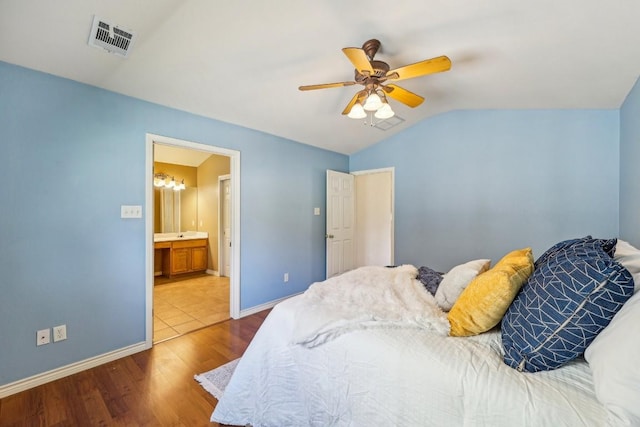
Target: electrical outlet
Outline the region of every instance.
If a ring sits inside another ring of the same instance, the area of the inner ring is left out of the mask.
[[[37,346],[45,345],[46,344],[50,343],[50,329],[45,329],[41,330],[37,330]]]
[[[289,278],[289,273],[284,273],[284,282],[288,282]]]
[[[61,325],[53,327],[53,341],[56,342],[64,340],[68,339],[67,338],[67,336],[66,325]]]

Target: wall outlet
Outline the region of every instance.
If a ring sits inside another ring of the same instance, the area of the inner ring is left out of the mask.
[[[45,329],[41,330],[37,330],[37,346],[45,345],[46,344],[50,343],[50,329]]]
[[[61,325],[53,327],[53,341],[56,342],[64,340],[68,339],[67,338],[67,336],[66,325]]]
[[[284,282],[288,282],[289,278],[289,273],[284,273],[284,279],[283,277]]]

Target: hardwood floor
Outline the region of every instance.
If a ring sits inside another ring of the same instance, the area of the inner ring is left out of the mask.
[[[194,380],[194,375],[205,372],[241,356],[269,312],[265,311],[237,320],[228,320],[155,345],[152,349],[123,358],[5,398],[0,400],[0,426],[193,426],[218,426],[208,421],[217,401]]]

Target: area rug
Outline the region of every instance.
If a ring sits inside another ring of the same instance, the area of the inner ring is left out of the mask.
[[[228,383],[240,359],[238,358],[219,367],[205,373],[193,376],[202,386],[206,390],[218,400],[221,398]]]

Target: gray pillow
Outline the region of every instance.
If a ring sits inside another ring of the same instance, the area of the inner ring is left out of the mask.
[[[434,296],[440,283],[442,281],[443,273],[438,272],[426,266],[419,267],[417,279],[422,282],[426,289]]]

